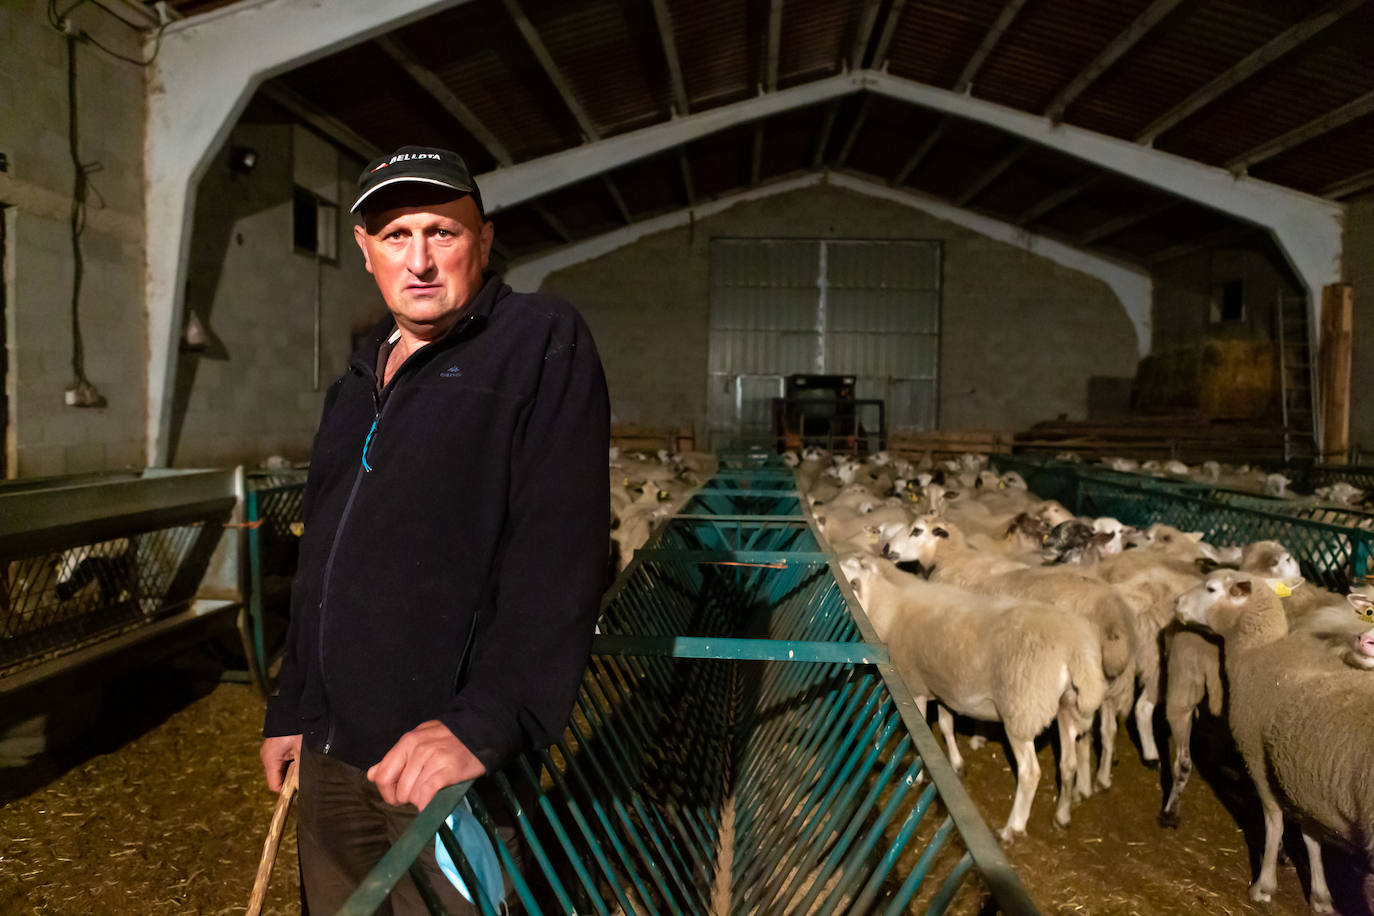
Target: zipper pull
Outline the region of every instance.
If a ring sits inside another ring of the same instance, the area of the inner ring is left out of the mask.
[[[362,466],[366,472],[370,472],[373,468],[368,464],[367,457],[368,449],[379,419],[379,414],[374,416],[374,420],[370,428],[363,447],[362,456]]]

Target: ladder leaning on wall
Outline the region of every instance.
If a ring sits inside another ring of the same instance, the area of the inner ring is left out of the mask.
[[[1285,461],[1308,457],[1317,458],[1321,440],[1315,388],[1316,368],[1312,357],[1311,332],[1306,297],[1285,294],[1281,289],[1277,295],[1275,314],[1279,386]]]

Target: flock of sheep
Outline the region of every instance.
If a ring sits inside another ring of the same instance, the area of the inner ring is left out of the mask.
[[[985,455],[911,463],[880,453],[865,461],[812,450],[785,456],[822,532],[890,656],[923,710],[933,700],[951,763],[959,771],[964,763],[954,732],[954,715],[1003,726],[1016,764],[1017,790],[1001,835],[1005,843],[1024,833],[1041,771],[1033,744],[1052,725],[1061,744],[1056,822],[1068,826],[1072,805],[1110,786],[1118,725],[1132,713],[1146,764],[1160,761],[1154,711],[1163,702],[1173,749],[1171,790],[1160,816],[1162,825],[1177,826],[1192,766],[1189,748],[1194,713],[1204,700],[1213,715],[1225,715],[1254,783],[1266,826],[1265,847],[1251,899],[1270,900],[1285,815],[1300,826],[1311,862],[1311,909],[1333,912],[1320,856],[1322,842],[1342,843],[1374,864],[1374,585],[1362,585],[1341,596],[1302,579],[1297,558],[1275,540],[1225,548],[1160,523],[1140,531],[1109,518],[1077,519],[1059,503],[1037,499],[1018,474],[990,472]],[[610,574],[622,570],[659,521],[673,514],[715,469],[715,459],[702,453],[621,454],[611,450],[612,527]],[[1117,470],[1185,476],[1263,492],[1264,473],[1208,463],[1198,468],[1140,465],[1113,458]],[[1321,499],[1357,502],[1344,488]],[[1094,728],[1101,747],[1095,771],[1091,763]]]
[[[1112,519],[1076,519],[1058,503],[1036,499],[1016,473],[994,474],[983,456],[913,464],[878,455],[865,462],[812,451],[789,457],[818,524],[841,559],[841,568],[921,708],[933,699],[951,763],[959,770],[963,762],[953,731],[953,714],[1003,725],[1017,767],[1017,788],[1001,837],[1005,843],[1024,833],[1040,772],[1033,744],[1040,733],[1055,725],[1061,745],[1057,823],[1069,824],[1071,804],[1109,787],[1118,722],[1133,710],[1145,762],[1159,761],[1153,713],[1162,700],[1175,746],[1172,788],[1160,821],[1176,827],[1191,766],[1188,741],[1195,708],[1205,699],[1217,716],[1224,710],[1263,807],[1266,836],[1262,866],[1250,897],[1270,900],[1285,814],[1301,827],[1312,865],[1311,902],[1314,912],[1333,911],[1321,861],[1321,842],[1340,842],[1374,862],[1374,588],[1367,585],[1341,596],[1302,580],[1296,557],[1274,540],[1225,549],[1204,543],[1201,536],[1158,524],[1141,532]],[[1095,775],[1091,763],[1093,725],[1102,748]]]

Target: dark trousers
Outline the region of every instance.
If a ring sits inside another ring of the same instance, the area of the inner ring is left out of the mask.
[[[418,814],[414,805],[391,806],[384,802],[374,784],[367,780],[364,771],[336,759],[301,748],[297,818],[303,899],[311,916],[327,916],[336,912]],[[460,916],[479,912],[457,890],[437,866],[431,840],[416,860],[450,913]],[[407,874],[396,883],[389,899],[376,912],[380,914],[428,914],[412,878]]]

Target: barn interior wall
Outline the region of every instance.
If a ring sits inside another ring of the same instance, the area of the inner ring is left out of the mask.
[[[1266,247],[1262,250],[1238,249],[1213,249],[1178,258],[1156,267],[1154,271],[1153,333],[1152,352],[1157,354],[1197,345],[1208,338],[1272,340],[1275,332],[1275,311],[1278,293],[1296,297],[1301,291],[1284,267],[1276,262],[1276,253]],[[1214,322],[1212,312],[1213,292],[1222,284],[1239,280],[1244,284],[1244,316],[1241,320]]]
[[[12,459],[8,472],[25,477],[143,466],[145,421],[146,347],[143,299],[142,182],[143,70],[114,59],[87,43],[76,44],[76,86],[79,159],[89,170],[88,213],[81,243],[85,271],[79,305],[85,374],[109,401],[103,408],[65,407],[62,392],[74,381],[71,306],[74,266],[70,211],[75,175],[68,135],[68,75],[66,38],[48,25],[45,0],[5,3],[0,22],[0,148],[7,158],[7,171],[0,173],[0,201],[13,209],[6,276],[10,292],[6,305]],[[92,3],[72,11],[70,20],[116,53],[138,56],[137,34]]]
[[[819,187],[743,203],[691,225],[656,234],[594,259],[548,275],[541,288],[568,298],[583,313],[594,333],[608,377],[614,422],[661,426],[692,421],[699,432],[706,428],[706,387],[709,340],[709,246],[712,237],[940,239],[944,248],[939,424],[943,429],[1020,428],[1061,414],[1086,419],[1089,378],[1096,376],[1132,376],[1137,364],[1136,334],[1118,299],[1102,281],[913,209],[833,187]]]
[[[1365,463],[1374,461],[1374,411],[1374,191],[1348,201],[1343,281],[1354,287],[1354,323],[1351,388],[1351,443],[1360,449]]]
[[[210,342],[204,351],[181,353],[174,393],[172,429],[172,465],[184,467],[258,462],[271,455],[306,460],[327,387],[346,369],[354,332],[365,329],[385,311],[352,236],[351,195],[361,163],[291,123],[290,116],[259,98],[248,107],[203,179],[197,197],[186,301],[208,328]],[[316,262],[313,255],[293,250],[293,189],[298,183],[321,197],[338,201],[338,259],[318,265],[321,288],[321,369],[317,390],[313,363]],[[251,173],[232,170],[229,153],[233,147],[248,147],[259,154]]]

